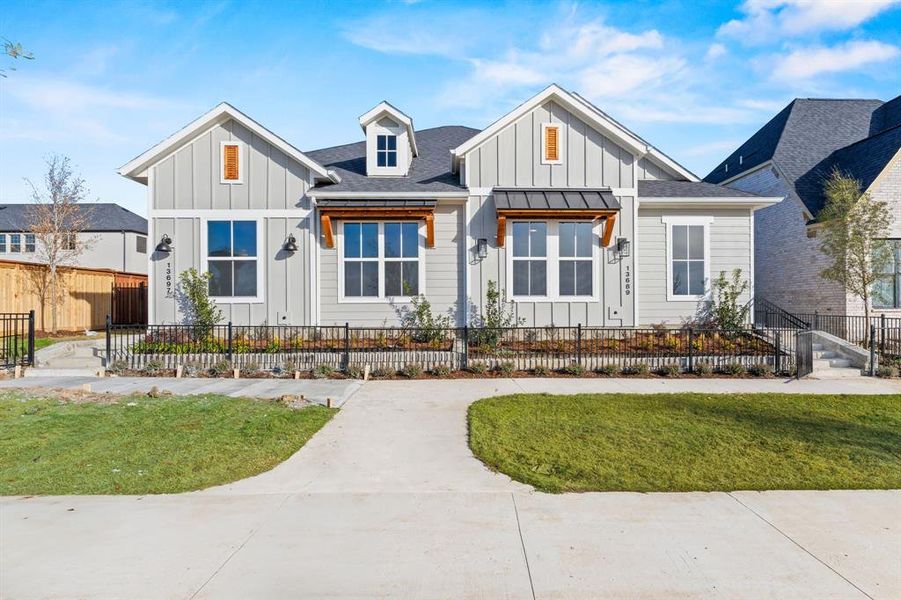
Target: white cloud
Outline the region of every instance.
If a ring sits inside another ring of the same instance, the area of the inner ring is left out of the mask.
[[[723,56],[728,52],[727,48],[724,44],[720,43],[714,43],[709,46],[705,56],[706,60],[714,60]]]
[[[773,79],[787,81],[798,79],[806,79],[825,73],[834,73],[852,70],[866,65],[888,61],[898,56],[900,51],[898,47],[878,41],[852,41],[832,47],[814,47],[797,49],[784,56],[776,57],[772,75]]]
[[[811,34],[826,31],[842,31],[854,28],[871,19],[880,13],[898,4],[901,0],[747,0],[739,7],[744,16],[740,19],[733,19],[722,25],[717,32],[718,36],[732,38],[746,44],[759,44],[776,41],[787,37]]]

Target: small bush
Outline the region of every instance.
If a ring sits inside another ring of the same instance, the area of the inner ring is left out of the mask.
[[[357,365],[348,365],[346,372],[347,376],[353,379],[362,379],[364,375],[364,367]]]
[[[747,371],[745,367],[742,363],[736,362],[731,362],[733,363],[728,363],[722,366],[722,371],[727,374],[735,376],[744,375]]]
[[[634,363],[623,368],[623,374],[630,375],[646,376],[646,375],[650,374],[650,368],[648,364],[644,363]]]
[[[663,376],[671,378],[678,378],[681,374],[681,369],[679,365],[675,364],[669,364],[662,367],[658,370],[658,373]]]
[[[145,365],[143,370],[146,374],[151,375],[155,375],[159,373],[163,369],[163,365],[161,361],[157,360],[149,360]]]
[[[469,371],[475,374],[482,375],[486,374],[488,371],[488,367],[486,363],[479,361],[473,361],[469,363],[468,368]]]
[[[898,377],[899,371],[897,367],[890,365],[878,366],[876,373],[878,377],[885,378],[889,378]]]
[[[574,376],[581,376],[585,374],[586,370],[582,364],[578,363],[570,363],[563,368],[563,370],[566,374]]]
[[[120,373],[128,368],[128,362],[124,360],[114,360],[106,369],[106,371],[112,373]]]
[[[325,364],[320,364],[315,367],[312,371],[313,378],[318,379],[322,379],[330,377],[334,371],[334,369],[332,366]]]
[[[196,377],[200,370],[199,365],[195,362],[189,361],[182,364],[182,373],[184,377]]]
[[[389,378],[394,375],[394,371],[391,370],[384,367],[378,367],[372,370],[371,375],[375,378],[383,379],[385,378]]]
[[[297,365],[295,361],[291,360],[286,360],[281,367],[284,372],[288,373],[292,373],[297,370]]]
[[[709,376],[713,374],[714,370],[712,365],[708,362],[700,362],[695,365],[694,369],[695,373],[701,376]]]
[[[220,360],[212,365],[209,369],[209,373],[214,376],[222,376],[231,373],[232,369],[231,363],[227,360]]]
[[[550,370],[547,366],[543,365],[538,365],[532,369],[533,374],[538,377],[547,377],[551,374]]]
[[[436,365],[431,371],[432,374],[437,377],[447,377],[451,375],[452,370],[449,366],[445,365]]]
[[[507,377],[511,376],[516,370],[515,365],[512,361],[504,361],[496,364],[494,370],[500,375]]]
[[[773,375],[773,371],[772,367],[768,364],[764,363],[755,363],[748,368],[748,372],[752,375],[756,377],[769,377]]]
[[[244,364],[240,369],[240,374],[246,377],[255,375],[259,372],[260,368],[258,363],[254,361],[249,361]]]
[[[615,364],[609,363],[611,364],[605,364],[601,366],[597,369],[597,374],[607,377],[612,377],[618,374],[620,368]]]
[[[412,379],[422,376],[423,372],[422,366],[416,363],[409,363],[404,366],[400,371],[401,375],[407,378]]]

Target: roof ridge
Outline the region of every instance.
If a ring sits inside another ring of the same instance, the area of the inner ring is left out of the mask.
[[[839,153],[851,148],[856,145],[864,143],[874,139],[884,134],[892,132],[897,129],[901,128],[901,122],[895,125],[884,130],[878,132],[872,135],[857,141],[835,150],[833,154]]]

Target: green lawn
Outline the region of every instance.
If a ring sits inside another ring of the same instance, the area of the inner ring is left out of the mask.
[[[783,489],[872,489],[901,488],[901,396],[867,396],[760,394],[737,395],[689,394],[628,395],[612,394],[562,396],[521,394],[480,400],[469,408],[469,433],[471,450],[490,467],[544,491],[713,491]]]
[[[275,402],[231,398],[214,395],[187,397],[121,397],[115,405],[94,402],[66,403],[54,399],[26,398],[17,392],[0,393],[0,495],[61,494],[140,494],[185,492],[233,481],[267,471],[290,456],[329,420],[335,411],[317,405],[295,410]]]

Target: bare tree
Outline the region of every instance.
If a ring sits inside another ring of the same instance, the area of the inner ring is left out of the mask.
[[[66,156],[52,155],[46,159],[47,170],[40,188],[30,181],[26,180],[31,188],[33,203],[29,216],[29,231],[35,235],[35,255],[37,262],[45,266],[31,279],[42,302],[42,330],[43,326],[43,314],[48,301],[51,307],[51,331],[56,334],[58,321],[58,307],[63,297],[64,285],[59,273],[59,268],[74,263],[79,256],[93,244],[93,239],[80,235],[90,223],[90,209],[79,204],[87,194],[84,180],[72,170],[70,161]]]

